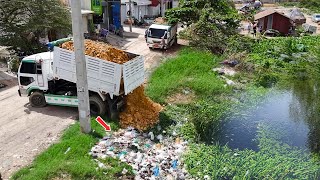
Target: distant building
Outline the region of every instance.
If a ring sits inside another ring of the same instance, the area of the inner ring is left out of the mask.
[[[178,7],[178,0],[131,0],[132,4],[131,9],[132,7],[132,16],[139,20],[139,21],[144,20],[148,17],[152,17],[153,16],[155,17],[164,15],[164,12],[169,9],[173,8]],[[128,18],[129,4],[129,0],[121,0],[121,16],[122,22],[126,19]],[[163,14],[161,14],[161,7],[163,10]],[[162,1],[162,6],[161,4]]]
[[[286,15],[281,13],[274,10],[266,10],[259,13],[254,16],[255,21],[258,21],[258,27],[265,31],[269,29],[273,29],[278,31],[283,35],[288,34],[293,25],[293,23],[290,17],[286,16]]]

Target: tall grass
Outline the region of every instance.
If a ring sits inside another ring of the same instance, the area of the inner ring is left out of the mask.
[[[218,94],[224,91],[225,89],[222,82],[212,70],[213,67],[216,66],[220,59],[216,56],[214,56],[208,52],[204,51],[200,51],[190,48],[186,48],[181,51],[177,57],[168,60],[153,72],[146,91],[147,95],[157,102],[164,103],[167,96],[175,92],[181,88],[189,88],[196,93],[197,96],[204,97],[210,95]]]

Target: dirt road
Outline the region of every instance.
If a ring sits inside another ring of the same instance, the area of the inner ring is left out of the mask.
[[[34,157],[58,140],[61,132],[71,124],[74,123],[77,115],[77,109],[65,107],[49,106],[39,109],[33,108],[29,105],[27,97],[19,97],[17,92],[18,88],[15,84],[16,83],[16,79],[5,74],[0,70],[0,83],[3,82],[8,84],[8,86],[4,88],[0,88],[0,172],[3,179],[8,179],[11,174],[20,168],[31,163]],[[122,39],[115,36],[111,36],[107,39],[113,44],[130,52],[146,56],[145,57],[145,65],[147,76],[150,74],[151,70],[159,64],[163,58],[170,56],[177,48],[166,52],[158,51],[150,51],[145,42],[144,37],[144,29],[133,28],[135,33],[126,33],[127,38]]]

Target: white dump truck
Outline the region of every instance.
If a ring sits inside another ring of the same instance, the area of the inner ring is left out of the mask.
[[[23,58],[18,71],[18,78],[19,88],[18,92],[20,96],[29,96],[29,101],[32,107],[43,107],[47,105],[53,105],[77,107],[78,105],[76,82],[76,64],[74,52],[59,48],[55,46],[53,51],[36,54]],[[90,108],[91,115],[101,115],[106,114],[113,119],[117,118],[118,113],[124,106],[124,101],[123,97],[139,86],[144,83],[144,57],[134,54],[128,53],[131,60],[123,64],[119,64],[107,61],[97,58],[89,56],[85,56],[86,62],[88,84]]]
[[[158,22],[156,20],[154,24],[153,24],[146,30],[145,35],[147,46],[151,49],[159,48],[162,49],[167,49],[171,47],[173,45],[177,43],[177,24],[173,24],[171,25],[165,22],[166,21]]]

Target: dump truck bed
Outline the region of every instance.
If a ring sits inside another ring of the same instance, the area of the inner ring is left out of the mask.
[[[85,56],[87,72],[88,85],[88,89],[95,92],[99,92],[103,94],[109,93],[108,94],[117,96],[121,94],[120,85],[121,87],[121,79],[123,79],[124,89],[125,96],[126,95],[131,92],[139,86],[144,83],[144,60],[143,56],[135,55],[137,54],[128,53],[131,60],[123,64],[119,64],[112,62],[89,56]],[[53,77],[56,79],[63,79],[72,82],[76,83],[76,69],[75,52],[67,50],[57,47],[55,47],[53,53]]]

